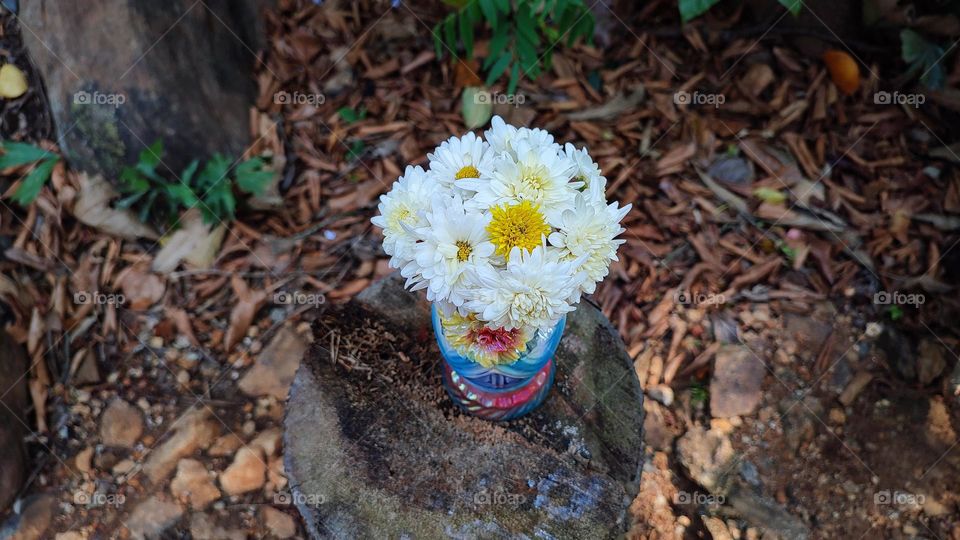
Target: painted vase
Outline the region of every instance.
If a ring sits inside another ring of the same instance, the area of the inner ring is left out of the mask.
[[[564,329],[566,317],[561,318],[551,330],[525,334],[519,330],[509,331],[488,329],[477,321],[456,316],[444,317],[434,304],[432,311],[432,324],[443,359],[443,378],[445,389],[455,404],[469,414],[492,421],[503,421],[515,419],[532,411],[544,401],[552,385],[556,367],[553,358]]]

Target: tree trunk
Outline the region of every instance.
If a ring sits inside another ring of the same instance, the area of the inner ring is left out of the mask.
[[[178,175],[193,158],[205,159],[216,152],[237,158],[249,143],[248,109],[254,101],[256,89],[253,77],[256,51],[261,49],[262,32],[259,11],[268,0],[114,0],[66,2],[55,0],[32,0],[24,3],[21,18],[24,39],[33,61],[43,77],[61,149],[75,168],[114,179],[124,165],[134,164],[140,151],[160,138],[168,149],[163,163]]]
[[[28,404],[26,372],[28,368],[26,356],[22,347],[16,343],[4,330],[0,329],[0,474],[0,514],[10,505],[19,491],[26,477],[26,458],[23,445],[23,438],[25,431],[25,412]]]
[[[517,420],[498,424],[463,415],[446,396],[441,384],[440,355],[432,333],[428,305],[414,294],[404,290],[401,277],[395,276],[374,284],[346,306],[329,308],[315,324],[315,344],[305,357],[291,389],[285,422],[285,468],[296,504],[313,538],[562,538],[621,538],[629,523],[627,507],[637,493],[642,456],[642,394],[630,359],[615,329],[594,306],[584,302],[567,318],[567,327],[554,359],[557,365],[556,384],[540,408]]]

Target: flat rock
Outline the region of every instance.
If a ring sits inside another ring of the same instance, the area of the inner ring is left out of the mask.
[[[192,455],[196,450],[207,448],[219,434],[219,425],[210,418],[210,412],[205,409],[192,409],[175,421],[171,429],[173,433],[169,438],[153,450],[147,457],[143,470],[154,483],[164,479],[173,471],[180,459]]]
[[[190,520],[190,532],[193,539],[198,540],[205,539],[228,540],[246,540],[248,537],[245,531],[241,529],[228,529],[216,523],[213,517],[201,512],[196,512],[191,515]]]
[[[282,327],[273,339],[260,353],[255,363],[239,382],[238,386],[246,395],[257,396],[271,395],[280,400],[286,399],[291,384],[308,345],[305,339],[289,327]]]
[[[153,496],[138,504],[124,522],[134,540],[154,539],[159,537],[179,520],[183,513],[183,509],[178,504]]]
[[[556,382],[544,404],[526,417],[503,423],[492,423],[462,414],[447,397],[441,385],[441,359],[433,336],[426,302],[404,289],[397,275],[376,283],[345,306],[328,306],[314,326],[315,344],[304,359],[290,393],[285,419],[284,457],[293,497],[312,538],[621,538],[628,527],[627,507],[638,491],[643,445],[641,431],[643,422],[642,391],[618,333],[595,307],[585,301],[568,317],[565,334],[556,353]]]
[[[143,433],[144,424],[141,411],[134,406],[118,398],[111,401],[101,416],[100,425],[101,440],[105,446],[132,448]]]
[[[728,437],[717,429],[705,430],[698,425],[689,430],[677,441],[677,450],[679,459],[691,479],[712,493],[723,493],[734,471],[730,466],[734,457],[734,449]]]
[[[12,515],[0,528],[0,538],[7,540],[36,540],[49,537],[48,530],[56,511],[57,500],[55,496],[45,494],[29,498],[24,503],[24,508],[19,515]]]
[[[712,416],[724,418],[751,414],[759,404],[762,396],[761,388],[766,372],[766,368],[763,363],[751,350],[743,345],[723,345],[717,352],[710,388],[710,408]]]
[[[201,510],[214,501],[220,498],[221,492],[216,486],[205,465],[200,461],[193,459],[181,459],[178,464],[176,474],[170,485],[171,494],[179,500],[189,503],[190,507],[195,510]]]
[[[220,474],[220,485],[228,495],[236,495],[258,489],[264,485],[267,467],[260,450],[249,447],[243,447],[238,450],[232,464]]]
[[[290,515],[269,506],[263,506],[261,512],[261,517],[263,525],[271,536],[283,540],[290,538],[296,535],[296,524],[294,520]]]

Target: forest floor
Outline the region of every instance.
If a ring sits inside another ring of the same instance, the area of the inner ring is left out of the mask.
[[[633,503],[631,538],[907,538],[960,539],[960,334],[957,330],[960,247],[960,184],[949,110],[882,103],[873,98],[891,67],[864,54],[861,87],[850,97],[838,91],[821,60],[777,34],[724,39],[696,23],[680,33],[640,31],[662,19],[665,3],[622,7],[600,3],[597,45],[554,51],[552,68],[535,81],[523,80],[513,96],[494,88],[495,111],[511,123],[541,127],[590,151],[608,179],[608,198],[632,204],[618,261],[593,298],[622,334],[646,394],[645,463],[640,494]],[[208,267],[170,264],[156,243],[127,241],[79,223],[69,214],[78,179],[62,167],[36,204],[25,211],[4,206],[0,227],[0,298],[9,306],[10,332],[31,355],[30,480],[1,534],[64,539],[157,536],[206,538],[295,537],[305,534],[288,496],[279,437],[287,389],[307,345],[318,304],[344,302],[390,271],[371,221],[378,200],[407,164],[423,164],[435,145],[464,129],[460,113],[461,89],[479,83],[477,63],[436,61],[430,30],[436,15],[384,2],[285,2],[268,19],[270,43],[257,68],[261,96],[250,117],[256,150],[285,158],[282,211],[247,212],[203,239]],[[49,137],[38,94],[31,94],[4,115],[4,137]],[[77,305],[76,293],[123,293],[125,304]],[[834,33],[833,48],[847,49]]]

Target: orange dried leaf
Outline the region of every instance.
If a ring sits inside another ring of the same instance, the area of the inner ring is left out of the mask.
[[[830,74],[832,80],[841,92],[847,95],[851,95],[859,88],[860,82],[860,72],[858,64],[851,55],[844,51],[836,50],[829,50],[824,53],[822,57]]]

